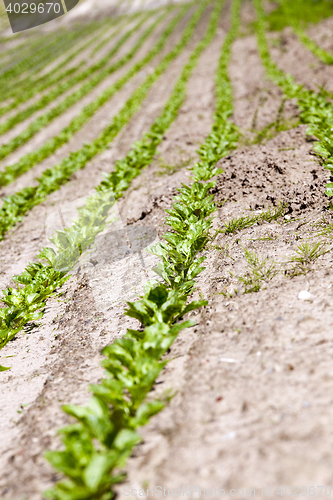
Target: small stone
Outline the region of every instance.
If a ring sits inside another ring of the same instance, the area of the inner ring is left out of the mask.
[[[236,433],[233,431],[230,432],[222,436],[222,438],[225,442],[226,441],[232,440],[236,438]]]
[[[290,220],[291,218],[291,216],[290,215],[286,215],[283,217],[287,220]]]
[[[302,290],[304,291],[300,291],[298,295],[298,299],[301,300],[306,301],[310,301],[312,299],[312,295],[308,291]]]

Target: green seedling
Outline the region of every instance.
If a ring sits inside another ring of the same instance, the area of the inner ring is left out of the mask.
[[[219,233],[229,234],[238,232],[249,227],[251,227],[258,223],[258,217],[254,216],[244,216],[246,217],[241,217],[235,218],[230,220],[224,224],[224,229],[220,230],[219,229]]]
[[[251,142],[251,144],[258,144],[269,141],[281,132],[295,128],[300,124],[300,120],[297,118],[291,119],[283,118],[278,121],[277,120],[271,123],[266,126],[256,134],[255,138]]]
[[[238,292],[237,290],[236,290],[232,292],[227,291],[223,290],[220,292],[219,292],[212,294],[212,296],[221,295],[225,298],[232,298],[239,293]]]
[[[267,259],[260,259],[258,255],[254,252],[244,249],[244,253],[247,263],[247,271],[245,275],[241,277],[238,277],[238,281],[244,285],[245,289],[244,293],[249,293],[258,292],[261,288],[264,283],[271,280],[276,276],[278,272],[276,268],[275,264],[270,264]]]
[[[314,227],[319,230],[316,234],[317,236],[321,236],[332,237],[333,235],[333,222],[327,220],[325,216],[323,214],[322,217],[320,221],[313,224],[311,225]]]
[[[251,128],[252,130],[256,129],[257,125],[257,121],[259,110],[265,103],[267,100],[267,96],[266,96],[259,98],[259,102],[256,108],[253,116]]]
[[[311,243],[305,242],[297,246],[296,253],[288,262],[294,263],[294,265],[291,270],[287,271],[288,275],[294,276],[307,273],[311,270],[311,266],[318,258],[327,253],[332,249],[327,247],[327,246],[321,242],[317,243]]]
[[[309,264],[313,262],[321,256],[325,254],[330,251],[324,244],[320,243],[310,244],[306,242],[298,246],[296,252],[298,256],[294,256],[291,260],[295,262],[301,262],[299,263]]]
[[[228,199],[228,196],[227,198],[219,202],[216,202],[216,206],[217,208],[221,208],[226,203]]]
[[[172,175],[177,172],[187,167],[191,164],[192,160],[192,158],[188,158],[190,159],[179,161],[177,164],[173,165],[166,164],[163,160],[160,160],[160,164],[161,168],[157,173],[158,176]]]
[[[265,222],[270,223],[279,219],[284,216],[287,210],[287,205],[282,203],[277,207],[271,208],[268,210],[257,215],[251,216],[245,216],[237,218],[232,219],[225,223],[223,229],[217,231],[217,233],[228,234],[235,233],[240,231],[246,228],[254,226],[256,224],[262,224]]]
[[[235,260],[230,253],[230,244],[224,245],[222,248],[222,245],[218,244],[216,245],[212,245],[210,248],[219,252],[226,257],[230,258],[230,259],[235,261]]]

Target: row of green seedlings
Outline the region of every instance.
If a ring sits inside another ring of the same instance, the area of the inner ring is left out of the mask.
[[[46,89],[55,83],[61,81],[60,77],[56,74],[60,69],[66,65],[75,57],[98,39],[102,35],[98,32],[97,36],[90,40],[82,47],[77,49],[64,60],[53,70],[37,79],[37,80],[31,77],[15,86],[10,94],[6,96],[21,99],[21,92],[25,96],[26,92],[31,92],[38,93],[34,89],[40,86],[38,92]],[[80,76],[77,81],[71,80],[71,84],[64,91],[69,89],[75,84],[90,76],[96,71],[103,69],[108,61],[120,48],[135,31],[132,29],[128,36],[125,35],[117,45],[115,52],[112,55],[110,52],[101,60],[97,64],[93,71],[89,68],[87,73],[80,74]],[[116,23],[117,31],[113,33],[106,39],[101,41],[96,47],[98,51],[104,43],[109,41],[120,33],[124,27],[120,18],[110,23],[110,21],[106,22],[107,28]],[[145,13],[136,13],[130,16],[125,16],[125,22],[126,24],[141,16],[143,16],[146,20],[149,16]],[[2,116],[6,111],[9,104],[0,109],[0,112]],[[157,9],[152,12],[152,14],[163,9]],[[78,69],[83,65],[81,64],[76,68]],[[63,75],[67,75],[65,71]],[[26,102],[27,98],[24,99]]]
[[[25,72],[22,79],[16,78],[7,87],[2,89],[2,100],[14,99],[23,94],[33,86],[36,92],[40,92],[59,80],[55,80],[58,75],[59,71],[67,65],[84,50],[96,42],[104,31],[119,22],[119,19],[111,20],[107,19],[102,22],[95,22],[90,24],[85,27],[81,28],[77,36],[72,40],[70,44],[66,44],[62,49],[60,56],[68,54],[68,56],[62,59],[56,67],[47,72],[42,73],[50,64],[50,58],[46,58],[42,67],[35,71],[29,73]]]
[[[117,29],[116,34],[120,33],[123,29],[125,25],[127,25],[130,21],[140,17],[141,16],[145,14],[145,13],[140,12],[132,15],[122,16],[122,17],[118,19],[117,25]],[[102,48],[110,42],[114,37],[114,33],[111,33],[103,39],[99,41],[99,42],[92,50],[90,54],[90,57],[94,56],[96,53],[100,52]]]
[[[18,54],[22,54],[22,51],[25,52],[27,48],[27,40],[24,40],[24,41],[20,43],[15,45],[9,49],[5,47],[0,47],[1,49],[0,56],[0,60],[12,55]],[[13,38],[5,39],[2,37],[0,37],[0,44],[10,43],[12,44],[14,37]],[[29,47],[30,49],[30,44]]]
[[[138,31],[151,15],[145,14],[144,18],[140,20],[137,24],[125,33],[105,56],[91,66],[85,69],[68,80],[60,83],[48,93],[44,95],[35,103],[14,115],[0,125],[0,135],[5,133],[19,123],[28,118],[36,112],[42,109],[76,85],[81,82],[92,76],[100,70],[104,70],[90,82],[68,97],[49,112],[42,116],[22,133],[13,139],[20,145],[25,142],[40,129],[39,120],[45,121],[44,126],[60,114],[64,108],[67,109],[88,93],[104,79],[132,58],[150,34],[153,28],[150,26],[148,29],[126,56],[121,59],[121,61],[114,64],[109,68],[104,68],[118,52],[129,38]],[[14,149],[10,149],[9,143],[4,150],[9,149],[8,153],[0,152],[0,160],[8,155]],[[26,138],[27,132],[31,128],[30,134]],[[112,35],[115,36],[118,34],[118,30]],[[162,20],[166,13],[158,19]],[[14,145],[11,148],[19,147]]]
[[[37,94],[62,81],[74,74],[87,62],[85,61],[80,61],[77,65],[66,68],[66,66],[84,51],[98,42],[105,31],[109,31],[115,22],[111,22],[107,21],[106,26],[97,29],[97,35],[93,30],[93,35],[89,38],[88,34],[84,36],[84,42],[82,45],[82,40],[78,40],[71,48],[70,54],[66,57],[55,67],[38,78],[28,77],[15,88],[11,87],[10,91],[3,97],[7,99],[11,98],[9,103],[0,108],[0,117],[4,116],[8,112],[18,107],[17,106],[26,102]],[[119,33],[117,29],[115,35],[112,33],[113,37]],[[61,71],[64,67],[65,69]]]
[[[46,41],[37,49],[30,53],[23,59],[0,75],[0,83],[2,90],[2,96],[6,97],[6,90],[15,85],[18,86],[20,82],[19,77],[25,76],[25,73],[29,71],[29,75],[33,75],[44,68],[70,48],[72,43],[79,38],[82,39],[82,31],[62,31],[54,35],[49,35]],[[89,32],[92,27],[83,30]]]
[[[153,59],[164,46],[180,20],[190,7],[186,5],[171,22],[152,49],[141,60],[136,63],[117,81],[106,89],[93,101],[82,109],[74,119],[56,135],[36,150],[25,155],[16,163],[5,167],[4,171],[0,173],[0,186],[6,185],[51,155],[58,149],[70,140],[72,136],[80,130],[86,122],[132,78],[146,65]],[[133,48],[124,56],[108,68],[103,70],[97,75],[47,113],[36,120],[24,131],[7,144],[0,147],[0,158],[3,158],[36,133],[48,123],[86,95],[104,79],[130,61],[142,45],[166,14],[162,14],[141,36]],[[119,42],[111,52],[110,57],[120,48]]]
[[[207,6],[207,0],[199,6],[192,16],[186,27],[180,40],[162,59],[153,72],[146,77],[144,81],[132,94],[112,121],[92,143],[86,143],[82,148],[72,153],[58,164],[44,171],[42,175],[37,179],[38,185],[27,187],[18,192],[3,199],[3,204],[0,210],[0,236],[2,239],[6,231],[22,220],[23,216],[33,207],[39,204],[46,199],[47,195],[57,190],[62,185],[69,181],[74,172],[85,167],[86,163],[106,149],[114,139],[141,107],[154,83],[158,80],[176,58],[190,42],[197,26]],[[98,100],[84,108],[84,112],[80,114],[65,131],[65,138],[61,135],[55,140],[48,141],[37,160],[41,161],[45,154],[53,150],[59,142],[66,139],[77,128],[91,116],[95,109],[103,104],[138,71],[162,49],[178,21],[178,17],[169,24],[168,29],[164,32],[155,46],[144,59],[136,64],[111,87],[100,96]],[[27,156],[36,159],[36,154],[40,153],[40,150]],[[182,8],[187,10],[188,6]]]
[[[45,35],[41,35],[38,39],[33,39],[29,44],[29,41],[24,42],[23,47],[21,43],[16,50],[16,46],[10,50],[9,53],[11,56],[10,63],[11,61],[11,68],[8,68],[8,60],[2,63],[0,68],[2,72],[5,67],[5,70],[12,69],[18,64],[25,60],[29,54],[33,53],[40,48],[40,43],[50,42],[50,38]],[[5,55],[5,51],[2,53]]]
[[[40,87],[39,91],[44,90],[51,86],[53,84],[61,81],[57,72],[63,67],[67,65],[70,61],[102,36],[99,32],[92,40],[88,40],[86,44],[78,48],[72,53],[53,70],[42,76],[37,79],[33,78],[28,79],[24,82],[20,83],[8,97],[20,98],[20,92],[24,93],[33,91],[32,87]],[[103,65],[107,63],[109,58],[107,57],[110,53],[100,61],[100,65],[95,70],[103,69]],[[116,32],[111,34],[111,38],[118,35],[123,27],[121,22],[119,27]],[[127,21],[129,22],[140,16],[139,14],[135,14]],[[127,39],[127,37],[117,48],[113,55],[115,55],[116,52]],[[82,80],[78,79],[77,83],[83,80],[85,76],[83,74]],[[118,20],[111,24],[116,23],[117,28],[119,23]],[[1,110],[6,108],[0,108],[0,113],[5,114]],[[147,14],[145,13],[142,15],[147,19]],[[89,77],[91,73],[89,72],[85,77]],[[135,31],[133,29],[129,36]],[[78,65],[78,69],[83,65]],[[73,82],[73,86],[76,82]]]
[[[28,43],[30,41],[26,40],[18,44],[11,48],[1,47],[0,56],[0,60],[7,59],[0,64],[0,72],[7,64],[8,66],[8,61],[12,61],[13,58],[21,60],[31,48],[33,51],[33,43]],[[34,42],[35,48],[39,45],[35,38]],[[12,42],[12,40],[8,40],[8,42]]]
[[[17,50],[17,55],[13,54],[11,57],[11,64],[9,68],[0,75],[1,81],[4,77],[5,80],[12,79],[11,84],[23,76],[29,78],[34,74],[48,66],[51,56],[53,60],[62,55],[72,50],[73,46],[83,41],[88,37],[98,32],[102,28],[114,23],[110,19],[95,21],[70,30],[65,28],[48,35],[38,35],[34,37],[30,43],[25,42],[25,50]],[[46,48],[49,52],[49,58],[47,58]],[[56,57],[52,57],[55,52]],[[22,81],[24,84],[25,78]]]
[[[224,150],[220,149],[214,163],[211,157],[215,154],[215,142],[208,158],[205,154],[192,171],[192,185],[182,185],[166,220],[172,232],[164,234],[165,242],[151,248],[150,252],[160,257],[161,261],[156,271],[163,280],[160,284],[150,284],[144,296],[135,302],[128,302],[127,316],[137,319],[142,326],[137,329],[128,329],[126,335],[103,350],[105,358],[102,364],[106,371],[106,376],[99,384],[90,386],[93,395],[87,407],[66,405],[63,410],[77,421],[60,431],[65,450],[48,452],[46,457],[56,469],[64,474],[67,478],[45,493],[45,497],[54,500],[72,500],[80,498],[88,500],[111,500],[114,496],[114,485],[121,483],[125,476],[121,472],[134,446],[142,440],[136,429],[145,424],[166,405],[166,401],[154,399],[148,395],[167,362],[163,357],[181,331],[196,324],[190,320],[183,320],[186,314],[208,304],[207,301],[188,301],[195,289],[195,279],[204,269],[202,265],[206,257],[200,254],[209,238],[209,233],[216,208],[209,191],[216,184],[212,179],[220,171],[214,164],[234,146],[235,128],[227,119],[233,111],[228,92],[225,101],[216,115],[215,129],[225,130],[223,138]],[[235,35],[239,17],[238,1],[233,9],[233,26],[228,41]],[[230,48],[227,43],[223,48],[222,56],[223,62],[230,56]],[[211,136],[202,151],[208,152],[211,144]],[[224,84],[228,78],[222,78]]]
[[[63,53],[64,55],[68,54],[52,71],[45,71],[45,68],[37,74],[25,74],[25,79],[19,79],[10,86],[6,90],[2,95],[2,100],[15,100],[20,94],[20,92],[25,93],[33,84],[38,87],[39,91],[44,90],[48,85],[52,85],[53,79],[52,77],[58,77],[58,72],[68,64],[92,43],[93,44],[97,40],[104,28],[110,28],[108,27],[114,24],[108,20],[100,26],[100,23],[89,26],[83,30],[82,37],[78,37]],[[3,115],[4,111],[1,111],[1,115]],[[31,52],[30,46],[28,52]]]
[[[149,36],[159,22],[164,18],[166,14],[162,14],[155,23],[146,30],[132,49],[123,57],[108,68],[104,67],[114,56],[131,36],[139,30],[142,25],[150,16],[146,15],[144,19],[127,32],[121,38],[109,52],[108,54],[95,64],[70,78],[66,81],[62,81],[54,88],[28,107],[10,117],[0,125],[0,136],[14,127],[51,103],[57,98],[69,90],[75,85],[87,79],[87,83],[73,93],[69,95],[55,106],[44,114],[40,116],[30,124],[25,129],[6,144],[1,145],[0,150],[0,160],[3,159],[28,141],[41,130],[88,94],[106,78],[129,61],[135,54]]]
[[[79,220],[63,232],[59,232],[50,240],[58,249],[57,254],[50,248],[43,249],[38,256],[38,262],[29,264],[21,275],[13,277],[13,281],[18,283],[18,287],[4,290],[2,300],[6,306],[0,309],[0,348],[4,347],[28,322],[36,320],[42,316],[46,300],[68,279],[66,275],[75,265],[81,254],[89,247],[96,237],[105,227],[109,212],[115,201],[119,199],[128,188],[132,180],[140,174],[143,169],[151,163],[166,131],[177,116],[186,95],[186,85],[198,61],[199,56],[209,43],[214,34],[216,14],[214,10],[215,17],[211,21],[207,35],[194,50],[191,55],[189,61],[184,67],[171,95],[163,109],[161,114],[140,141],[136,142],[125,158],[116,162],[114,171],[107,175],[96,189],[96,194],[89,198],[86,205],[79,209]],[[187,31],[186,38],[190,37],[207,5],[203,4],[192,18],[191,25],[191,31]]]
[[[313,53],[319,59],[326,64],[333,64],[333,54],[326,51],[322,48],[311,38],[306,34],[305,30],[301,27],[301,23],[293,13],[293,3],[285,0],[283,0],[282,5],[284,11],[293,30],[296,34],[305,47]]]
[[[286,98],[291,99],[295,99],[300,110],[300,118],[302,123],[308,124],[307,133],[313,135],[318,139],[318,143],[313,148],[323,164],[329,171],[333,172],[333,141],[332,134],[333,112],[333,107],[327,98],[327,93],[321,90],[317,93],[311,90],[307,90],[303,85],[295,83],[294,79],[290,74],[286,74],[272,61],[265,33],[264,11],[261,0],[254,0],[257,13],[257,36],[260,55],[267,74],[270,79],[280,87]],[[325,192],[328,196],[333,196],[333,183],[328,183]]]
[[[306,48],[312,52],[316,57],[326,64],[333,65],[333,55],[325,50],[316,43],[313,39],[309,37],[301,27],[295,23],[293,26],[294,31],[298,36],[300,40]]]
[[[2,103],[7,103],[0,107],[0,115],[1,117],[13,109],[14,109],[20,104],[25,102],[38,93],[57,83],[61,80],[70,76],[80,69],[85,62],[84,60],[75,66],[70,66],[60,73],[60,70],[70,62],[77,54],[72,57],[72,53],[54,69],[46,73],[39,77],[28,77],[23,80],[19,80],[16,85],[14,84],[10,87],[8,87],[7,92],[3,94]],[[78,53],[82,50],[80,49]]]

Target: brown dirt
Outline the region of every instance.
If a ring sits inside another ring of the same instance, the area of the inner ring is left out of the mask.
[[[218,178],[213,194],[219,208],[214,221],[214,230],[222,229],[231,218],[257,213],[285,202],[288,214],[275,222],[253,226],[231,235],[217,234],[206,248],[206,269],[199,278],[197,296],[208,298],[209,306],[192,314],[197,326],[181,333],[168,355],[170,361],[160,376],[154,389],[155,394],[176,393],[169,405],[142,430],[143,442],[135,451],[127,467],[128,479],[118,490],[120,497],[127,497],[123,488],[186,487],[223,488],[229,498],[231,489],[256,489],[256,496],[261,496],[261,488],[272,488],[271,493],[276,499],[279,487],[328,486],[332,483],[331,465],[333,458],[331,392],[333,386],[331,359],[333,317],[331,310],[333,278],[331,237],[318,235],[323,219],[332,222],[323,188],[329,176],[312,153],[313,144],[306,136],[306,127],[302,125],[280,133],[264,144],[251,144],[258,130],[275,121],[281,102],[281,92],[265,80],[253,36],[238,39],[233,50],[230,72],[235,96],[235,120],[245,134],[244,145],[219,163],[224,171]],[[12,372],[2,374],[0,389],[4,403],[0,417],[3,438],[0,465],[0,493],[4,500],[41,500],[41,491],[59,478],[42,458],[44,450],[60,446],[55,431],[67,421],[60,408],[63,402],[84,404],[88,400],[87,385],[100,379],[100,350],[136,322],[123,316],[123,300],[134,293],[130,275],[140,260],[125,261],[116,277],[121,291],[112,307],[101,309],[93,281],[107,261],[108,239],[106,235],[96,246],[92,255],[64,287],[64,296],[50,300],[40,327],[21,335],[1,352],[1,356],[16,355],[0,363],[11,362]],[[221,29],[218,39],[203,56],[189,84],[187,100],[160,148],[161,156],[136,179],[118,206],[122,220],[130,230],[154,229],[160,238],[165,229],[165,208],[170,207],[177,187],[188,180],[188,171],[183,165],[189,158],[196,159],[195,151],[210,129],[214,104],[213,77],[223,36]],[[2,243],[3,283],[23,267],[45,240],[43,226],[45,214],[88,193],[101,177],[101,170],[110,170],[115,159],[120,157],[156,116],[185,59],[184,54],[147,100],[148,105],[126,128],[108,151],[92,162],[70,182],[29,214],[21,225]],[[273,49],[280,66],[293,73],[298,80],[312,86],[319,77],[310,66],[313,56],[286,30],[288,53]],[[276,267],[277,275],[263,284],[258,292],[245,294],[240,278],[246,274],[245,248]],[[292,259],[299,244],[322,242],[328,252],[308,266],[305,274],[291,276]],[[294,103],[287,103],[282,115],[286,119],[297,118]],[[320,73],[320,81],[329,80],[331,68],[324,68]],[[300,291],[310,291],[309,301],[297,299]],[[251,12],[246,3],[244,17],[251,18]],[[114,262],[108,262],[110,273],[115,272]]]

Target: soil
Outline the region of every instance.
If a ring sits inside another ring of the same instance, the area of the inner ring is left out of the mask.
[[[333,287],[331,213],[323,188],[330,177],[313,153],[313,138],[306,135],[306,125],[299,125],[296,104],[288,101],[281,109],[282,93],[265,78],[253,34],[239,37],[233,47],[230,74],[235,100],[234,120],[244,134],[239,148],[218,163],[223,170],[212,192],[218,208],[206,250],[206,270],[200,275],[195,298],[206,297],[210,305],[190,315],[197,325],[181,333],[168,354],[169,362],[154,385],[154,396],[174,395],[169,404],[140,431],[143,439],[126,465],[127,479],[117,490],[120,498],[140,496],[138,489],[193,487],[192,497],[199,497],[199,488],[225,490],[225,497],[251,496],[245,492],[254,488],[256,496],[279,496],[279,488],[306,489],[306,496],[311,496],[310,486],[332,486],[333,435],[331,422],[333,381],[331,365],[333,316],[332,311]],[[154,162],[136,179],[115,208],[119,218],[109,231],[99,237],[89,256],[75,268],[60,297],[49,299],[43,320],[27,329],[1,351],[1,363],[13,367],[0,377],[1,409],[0,497],[4,500],[41,500],[43,491],[60,478],[43,458],[44,451],[61,447],[56,431],[69,421],[61,409],[62,403],[85,404],[89,398],[88,385],[101,379],[101,349],[137,323],[124,315],[125,301],[135,297],[151,274],[152,262],[142,244],[136,253],[128,254],[123,230],[137,243],[143,234],[147,243],[160,239],[166,230],[165,213],[182,182],[189,182],[188,166],[197,160],[196,150],[211,129],[214,106],[214,76],[229,17],[224,15],[216,41],[204,52],[189,82],[186,102],[164,138]],[[34,208],[1,244],[1,282],[5,287],[47,241],[47,233],[58,224],[56,212],[60,207],[67,220],[102,177],[102,171],[110,171],[116,159],[120,159],[159,114],[193,44],[174,63],[150,93],[146,103],[108,149],[39,206]],[[287,28],[282,34],[283,43],[271,50],[280,67],[311,88],[326,81],[330,86],[332,68],[320,65]],[[58,158],[97,135],[99,124],[109,119],[114,105],[123,101],[138,83],[140,76],[78,134]],[[284,213],[272,223],[258,223],[228,235],[224,226],[234,218],[253,216],[278,209],[283,203]],[[257,292],[245,293],[244,280],[249,278],[247,252],[255,253],[267,272]],[[322,255],[300,268],[294,259],[301,244],[319,245]],[[327,35],[316,42],[326,44],[331,20],[325,20],[316,30]],[[17,186],[29,185],[41,166],[19,179]],[[273,132],[278,115],[283,123],[292,123],[287,131]],[[271,124],[269,140],[258,142],[258,132]],[[242,20],[254,18],[252,8],[245,1]],[[202,36],[207,17],[197,32]]]

